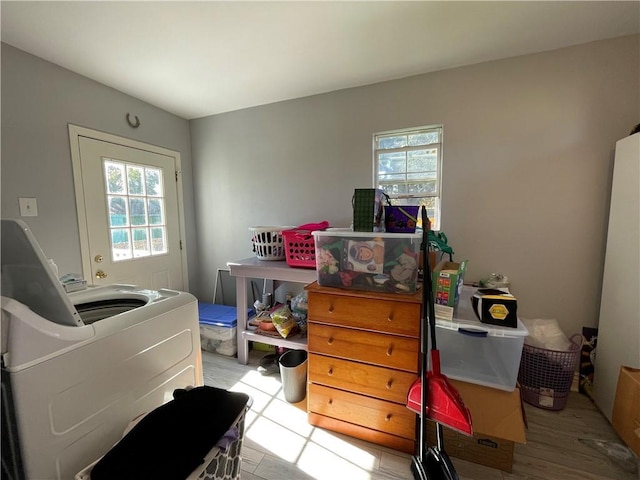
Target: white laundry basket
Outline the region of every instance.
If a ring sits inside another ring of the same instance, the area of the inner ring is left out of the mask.
[[[257,258],[261,260],[272,261],[285,260],[285,247],[282,234],[282,230],[294,228],[290,226],[257,226],[255,227],[250,227],[251,237],[253,244],[253,250]]]

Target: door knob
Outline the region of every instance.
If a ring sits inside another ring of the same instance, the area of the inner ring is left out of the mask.
[[[98,270],[95,275],[96,278],[99,279],[103,279],[107,277],[107,274],[101,270]]]
[[[97,263],[101,263],[104,259],[102,255],[99,254],[94,257],[94,261]]]

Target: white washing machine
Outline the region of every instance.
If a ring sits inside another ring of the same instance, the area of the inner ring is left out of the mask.
[[[66,294],[28,228],[20,220],[2,220],[2,454],[2,479],[67,480],[108,451],[118,440],[131,420],[171,400],[174,389],[203,384],[197,300],[188,293],[170,290],[149,290],[129,285],[112,285]]]

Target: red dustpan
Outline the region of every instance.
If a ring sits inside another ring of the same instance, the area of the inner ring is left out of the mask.
[[[440,358],[438,349],[430,352],[432,368],[426,375],[427,393],[427,400],[424,413],[428,418],[448,427],[469,435],[473,434],[471,414],[469,410],[464,404],[457,390],[449,381],[447,377],[440,372]],[[422,383],[423,379],[419,378],[412,385],[409,390],[407,407],[417,413],[421,414]]]

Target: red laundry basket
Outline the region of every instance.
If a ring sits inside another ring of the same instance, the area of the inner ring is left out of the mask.
[[[281,232],[284,239],[286,262],[290,267],[316,268],[315,243],[312,231],[323,230],[329,227],[327,220],[319,223],[305,224],[293,229],[285,230]]]

